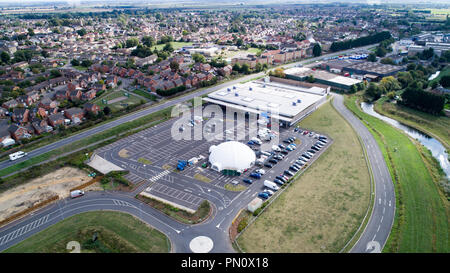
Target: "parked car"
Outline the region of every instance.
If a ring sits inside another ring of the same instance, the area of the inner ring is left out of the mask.
[[[297,172],[300,170],[294,166],[290,166],[289,169],[293,171]]]
[[[272,190],[266,189],[263,191],[268,194],[270,196],[272,196],[274,193]]]
[[[295,175],[290,171],[289,170],[285,170],[284,173],[285,174],[291,176]]]
[[[285,150],[287,149],[283,150],[280,152],[283,154],[288,154],[289,152],[289,150]]]
[[[248,184],[252,184],[254,182],[250,179],[247,178],[243,179],[243,183],[244,182]]]
[[[308,149],[310,150],[307,150],[307,152],[314,154],[316,153],[316,151],[312,149]]]
[[[260,197],[264,199],[268,199],[269,197],[269,195],[267,193],[263,192],[262,192],[258,194],[258,197]]]
[[[267,163],[263,165],[268,168],[272,168],[273,166],[274,165],[270,163]]]
[[[278,163],[278,160],[274,159],[276,158],[272,158],[268,160],[269,163],[276,164]]]
[[[247,142],[248,145],[254,145],[254,142],[250,140],[250,141]]]
[[[274,182],[279,185],[283,185],[285,183],[279,179],[274,179]]]
[[[249,176],[254,178],[259,179],[261,178],[261,174],[259,173],[254,172],[249,175]]]

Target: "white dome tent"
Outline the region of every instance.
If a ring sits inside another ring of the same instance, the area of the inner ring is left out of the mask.
[[[228,170],[234,170],[242,173],[244,170],[249,168],[254,165],[256,158],[254,151],[244,144],[236,141],[229,141],[220,144],[216,146],[215,145],[211,146],[209,150],[210,154],[209,157],[209,161],[211,165],[211,168],[217,171]]]

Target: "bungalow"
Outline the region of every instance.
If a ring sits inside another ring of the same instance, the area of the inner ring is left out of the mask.
[[[93,86],[93,90],[94,89],[98,91],[102,90],[106,90],[106,85],[104,84],[99,83],[95,83]]]
[[[9,125],[7,124],[2,124],[0,127],[0,142],[1,142],[6,139],[9,138],[11,138],[11,135],[9,129]]]

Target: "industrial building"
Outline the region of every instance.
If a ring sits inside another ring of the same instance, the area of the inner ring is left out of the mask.
[[[267,76],[263,81],[254,81],[227,87],[211,93],[203,100],[206,102],[219,105],[229,111],[242,112],[246,114],[252,113],[256,114],[258,119],[261,117],[271,117],[279,120],[281,126],[291,126],[314,111],[318,105],[326,100],[327,89],[315,86],[309,87],[303,87],[290,85],[278,82],[271,82]]]
[[[327,85],[337,89],[349,90],[353,84],[357,84],[361,82],[361,80],[351,78],[342,76],[322,70],[314,70],[309,68],[303,67],[294,67],[284,71],[286,78],[299,81],[304,81],[310,76],[314,76],[315,82]]]
[[[375,76],[380,78],[394,75],[399,72],[405,70],[405,67],[401,66],[392,65],[375,62],[360,62],[362,63],[357,63],[347,66],[343,68],[343,73],[347,72],[351,75],[355,74],[362,75],[366,78]]]

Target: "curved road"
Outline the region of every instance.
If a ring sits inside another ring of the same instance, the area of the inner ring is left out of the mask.
[[[389,236],[392,226],[395,214],[395,192],[393,183],[388,169],[381,151],[373,136],[362,122],[349,110],[345,106],[343,102],[344,99],[342,95],[334,94],[333,105],[339,111],[355,130],[361,138],[367,154],[371,170],[372,170],[375,187],[374,195],[374,206],[368,223],[363,233],[357,242],[351,250],[351,252],[363,253],[366,252],[377,252],[382,250]]]

